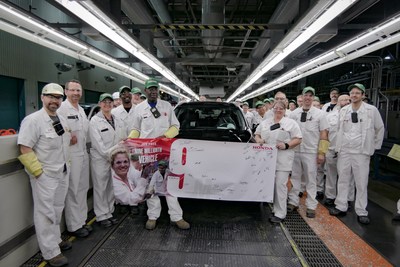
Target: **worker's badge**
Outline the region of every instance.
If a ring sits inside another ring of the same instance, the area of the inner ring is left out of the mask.
[[[157,118],[161,116],[161,115],[157,108],[155,107],[154,107],[150,109],[151,112],[155,118]]]

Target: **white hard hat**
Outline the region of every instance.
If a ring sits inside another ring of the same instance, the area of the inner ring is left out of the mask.
[[[54,83],[50,83],[46,85],[42,88],[42,95],[51,94],[62,95],[63,97],[64,93],[64,89],[58,84]]]
[[[114,99],[119,99],[120,98],[119,93],[120,92],[114,92],[112,95],[113,99],[116,100]]]

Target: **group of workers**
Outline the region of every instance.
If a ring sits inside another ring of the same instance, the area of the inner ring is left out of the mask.
[[[122,86],[119,90],[120,105],[114,106],[114,99],[111,94],[105,93],[100,95],[99,100],[100,111],[89,120],[79,103],[83,91],[79,80],[72,80],[65,83],[65,88],[55,83],[49,83],[42,88],[41,98],[43,108],[25,117],[21,124],[18,141],[21,154],[19,158],[30,178],[34,207],[34,222],[38,243],[43,257],[50,266],[65,266],[69,260],[60,252],[72,248],[71,242],[61,239],[60,227],[63,210],[65,213],[65,222],[68,232],[77,237],[87,237],[93,228],[86,224],[88,211],[87,194],[89,187],[89,165],[93,184],[93,204],[97,222],[103,227],[108,227],[119,222],[113,215],[115,203],[126,205],[135,206],[142,202],[148,202],[148,220],[145,226],[148,230],[154,229],[161,210],[160,196],[166,196],[171,222],[181,229],[190,229],[190,224],[185,221],[177,198],[169,195],[165,186],[168,173],[168,161],[157,162],[158,169],[144,179],[141,170],[141,164],[128,153],[123,144],[126,138],[174,138],[179,132],[179,123],[169,102],[159,99],[159,83],[151,78],[145,82],[144,90],[147,101],[141,101],[142,95],[140,88],[131,89],[127,86]],[[91,144],[90,158],[86,146],[89,140]],[[66,98],[63,102],[64,94]]]
[[[161,210],[160,196],[165,196],[171,222],[181,229],[190,229],[190,224],[183,219],[183,213],[177,198],[168,194],[166,187],[168,172],[168,162],[163,160],[157,162],[157,171],[143,175],[144,171],[136,155],[129,154],[123,145],[125,138],[173,138],[178,134],[180,125],[169,102],[159,99],[159,84],[155,79],[148,79],[144,87],[146,101],[140,100],[142,94],[140,89],[123,86],[118,90],[120,105],[114,106],[114,97],[106,92],[99,97],[100,111],[89,121],[79,103],[82,93],[82,86],[78,80],[71,80],[65,84],[65,91],[59,84],[51,83],[43,87],[41,97],[44,108],[25,117],[21,124],[18,140],[21,154],[19,158],[30,178],[33,195],[35,228],[40,249],[45,260],[52,266],[63,266],[69,261],[60,251],[72,248],[71,242],[61,240],[60,230],[61,216],[64,209],[67,230],[75,236],[87,237],[93,228],[86,224],[88,208],[86,199],[89,186],[89,164],[93,185],[94,210],[97,222],[105,228],[119,222],[113,215],[115,203],[134,207],[146,201],[148,219],[144,227],[149,230],[155,229]],[[256,114],[250,112],[248,103],[241,103],[245,117],[254,130],[256,142],[262,144],[273,144],[278,149],[277,158],[272,223],[278,223],[285,219],[287,213],[297,209],[302,192],[306,191],[306,217],[315,218],[318,192],[324,191],[326,205],[330,207],[330,215],[343,217],[349,209],[348,202],[355,199],[355,211],[361,224],[370,223],[367,208],[367,191],[370,157],[382,144],[384,132],[383,121],[376,107],[363,102],[366,87],[357,83],[348,87],[349,95],[340,95],[336,87],[330,91],[331,102],[321,108],[315,107],[316,93],[313,87],[305,87],[297,100],[297,108],[289,110],[289,103],[284,92],[277,92],[274,98],[256,102]],[[326,182],[316,174],[325,162]],[[90,137],[90,160],[85,146]],[[288,191],[289,176],[292,186]]]
[[[278,150],[276,173],[274,203],[274,214],[269,220],[275,224],[285,219],[286,214],[295,210],[299,207],[299,200],[305,191],[307,195],[305,202],[307,208],[306,216],[313,219],[316,215],[317,200],[325,198],[324,204],[329,207],[329,213],[333,216],[345,216],[350,207],[351,202],[355,200],[354,208],[360,224],[370,224],[367,208],[367,192],[370,158],[376,149],[380,149],[383,141],[384,133],[384,125],[380,114],[376,107],[365,102],[365,89],[364,85],[357,83],[348,87],[348,93],[339,96],[339,89],[333,88],[330,92],[330,102],[322,106],[314,88],[308,86],[303,89],[302,94],[297,97],[297,109],[288,109],[289,103],[284,92],[277,92],[274,99],[269,98],[255,103],[256,113],[249,112],[248,103],[242,103],[243,111],[249,124],[254,126],[256,142],[261,143],[274,144]],[[289,193],[287,188],[289,177],[291,186]]]

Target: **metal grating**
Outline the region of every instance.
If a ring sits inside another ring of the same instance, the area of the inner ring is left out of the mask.
[[[307,262],[309,266],[328,267],[342,266],[340,262],[337,259],[325,245],[322,241],[304,220],[298,212],[292,212],[287,214],[287,216],[283,224],[287,229]]]
[[[258,207],[252,211],[246,208],[240,209],[236,203],[225,203],[225,205],[233,205],[237,209],[235,215],[240,213],[253,215],[251,216],[242,216],[234,220],[226,220],[230,211],[214,213],[213,217],[200,216],[203,211],[194,211],[191,215],[188,211],[185,216],[192,224],[191,230],[183,231],[169,224],[168,216],[160,219],[155,230],[149,231],[144,229],[145,218],[127,216],[98,250],[85,263],[81,263],[82,266],[141,266],[215,266],[222,267],[227,266],[231,267],[240,266],[262,267],[267,266],[301,266],[300,260],[296,255],[281,228],[271,224],[259,217],[260,211]],[[210,209],[206,210],[207,216],[211,213]]]

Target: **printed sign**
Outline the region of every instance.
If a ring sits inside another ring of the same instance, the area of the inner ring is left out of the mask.
[[[139,161],[152,171],[146,171],[146,177],[157,170],[157,161],[162,160],[168,160],[170,172],[168,178],[167,189],[169,194],[178,197],[239,201],[249,201],[272,202],[273,198],[277,149],[273,146],[250,143],[218,142],[181,139],[127,139],[126,144],[129,151],[139,155]]]

